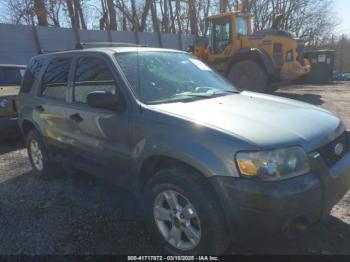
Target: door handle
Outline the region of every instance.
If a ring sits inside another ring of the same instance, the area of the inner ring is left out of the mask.
[[[77,123],[79,123],[83,121],[83,119],[79,113],[75,113],[75,114],[70,115],[70,119]]]
[[[37,106],[36,105],[35,110],[38,111],[40,113],[44,112],[45,110],[43,106],[41,105]]]

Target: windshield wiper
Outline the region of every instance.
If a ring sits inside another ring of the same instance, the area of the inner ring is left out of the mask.
[[[175,96],[173,97],[164,99],[156,100],[148,102],[146,103],[150,105],[165,103],[180,102],[187,102],[197,100],[195,99],[200,97],[192,96]],[[207,98],[209,97],[204,97]],[[202,98],[201,96],[200,98]]]
[[[235,93],[239,93],[238,91],[228,90],[221,90],[219,91],[207,93],[199,93],[187,92],[176,94],[175,97],[184,96],[188,96],[204,98],[210,98],[220,96],[222,95]]]
[[[181,101],[188,102],[193,101],[197,98],[207,99],[216,97],[229,94],[235,93],[239,93],[238,91],[230,90],[220,90],[220,92],[206,93],[195,93],[187,92],[176,94],[174,96],[164,99],[156,100],[148,102],[148,104],[158,104],[162,103],[181,102]]]

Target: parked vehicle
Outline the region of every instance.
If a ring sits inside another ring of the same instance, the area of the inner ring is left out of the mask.
[[[223,253],[231,241],[244,242],[284,235],[294,237],[327,215],[350,187],[350,167],[349,134],[340,118],[325,110],[309,104],[269,95],[245,91],[239,92],[228,82],[191,54],[180,51],[141,47],[101,47],[41,55],[33,58],[26,73],[20,92],[19,124],[26,139],[29,157],[34,172],[39,178],[59,175],[58,164],[84,170],[133,191],[142,203],[147,225],[152,237],[168,252],[174,254]]]
[[[18,130],[17,116],[18,100],[18,94],[20,86],[21,81],[25,70],[25,66],[18,65],[0,64],[0,132],[6,135],[13,133],[15,129]]]
[[[253,21],[253,14],[239,10],[235,12],[223,13],[207,17],[207,20],[209,32],[207,44],[200,41],[194,49],[193,53],[219,72],[235,85],[238,89],[258,92],[271,93],[275,91],[281,84],[289,83],[307,74],[310,72],[310,63],[308,59],[304,59],[303,53],[304,45],[301,41],[294,38],[291,33],[287,32],[281,30],[281,22],[283,19],[283,15],[278,15],[270,29],[254,32],[252,28]]]
[[[350,81],[350,72],[343,72],[335,71],[333,72],[333,76],[332,80],[335,81]]]

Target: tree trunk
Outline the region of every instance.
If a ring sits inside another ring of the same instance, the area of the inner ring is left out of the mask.
[[[164,0],[164,10],[163,21],[164,31],[168,33],[169,31],[170,33],[169,24],[169,17],[168,4],[168,0]]]
[[[83,11],[81,5],[80,0],[74,0],[74,6],[76,10],[76,18],[78,21],[80,17],[81,28],[83,29],[87,29],[86,22],[85,24],[85,19],[83,13]]]
[[[106,4],[105,4],[104,0],[101,0],[102,16],[99,20],[99,26],[100,30],[104,30],[108,28],[109,28],[108,17],[106,8]]]
[[[182,39],[182,27],[181,23],[180,10],[181,6],[180,4],[180,0],[176,0],[176,7],[175,11],[177,20],[178,30],[178,38],[180,50],[184,49],[183,48]]]
[[[220,13],[224,13],[227,12],[228,2],[227,0],[220,0]]]
[[[150,1],[150,5],[151,13],[152,17],[153,31],[157,33],[158,37],[159,46],[162,47],[162,42],[160,29],[158,20],[156,7],[153,0],[148,0]]]
[[[34,10],[38,20],[38,25],[41,26],[48,26],[47,13],[47,11],[45,5],[44,0],[34,0]]]
[[[77,27],[74,11],[73,4],[72,0],[66,0],[67,2],[67,6],[68,12],[70,19],[72,28],[77,28]]]
[[[150,1],[146,0],[148,1],[145,1],[145,5],[142,13],[140,29],[141,32],[145,31],[146,27],[146,21],[149,13],[150,5]]]
[[[152,19],[153,29],[154,32],[160,32],[159,24],[158,21],[157,12],[155,7],[154,2],[153,0],[148,0],[150,6]]]
[[[109,30],[117,30],[117,28],[116,13],[113,0],[105,0],[107,1],[107,5],[109,16]]]
[[[173,11],[172,0],[169,0],[169,7],[170,13],[171,27],[171,31],[172,33],[176,33],[175,22],[175,17],[173,13]]]
[[[80,0],[73,0],[73,5],[74,17],[76,25],[76,28],[80,29],[80,24],[79,15],[79,11],[76,5],[76,2]]]
[[[189,0],[188,2],[189,8],[189,12],[190,28],[191,34],[196,35],[198,35],[197,15],[196,14],[196,5],[195,7],[196,1],[194,0]]]

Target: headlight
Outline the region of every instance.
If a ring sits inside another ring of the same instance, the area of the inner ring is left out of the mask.
[[[306,153],[302,148],[298,147],[289,147],[291,148],[280,149],[268,151],[248,152],[241,152],[237,153],[236,158],[237,164],[241,175],[251,177],[255,177],[260,178],[264,180],[272,180],[283,179],[300,175],[304,174],[309,172],[310,170]]]
[[[0,102],[0,108],[6,108],[8,106],[9,102],[6,98],[5,99],[1,99]]]

